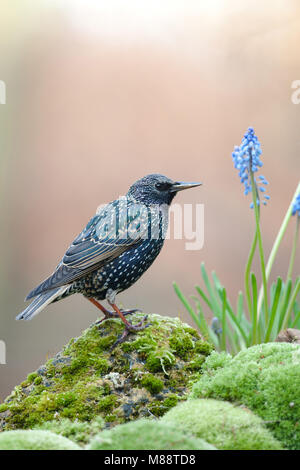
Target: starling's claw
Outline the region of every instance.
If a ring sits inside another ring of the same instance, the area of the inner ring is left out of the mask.
[[[125,327],[126,330],[127,328],[129,332],[133,332],[140,331],[144,329],[150,325],[150,323],[149,323],[145,325],[144,324],[146,321],[148,317],[147,314],[139,323],[135,325],[131,324],[129,324],[130,326]]]
[[[136,332],[140,331],[144,329],[150,325],[150,323],[144,324],[147,319],[147,314],[138,324],[134,325],[128,321],[125,317],[126,315],[135,313],[140,311],[139,309],[125,310],[120,310],[117,306],[113,301],[114,300],[107,297],[107,300],[112,307],[113,307],[114,311],[109,311],[100,304],[99,302],[92,298],[89,298],[90,301],[101,310],[104,315],[104,317],[96,322],[97,325],[101,324],[105,320],[111,318],[120,318],[123,322],[125,326],[124,332],[121,336],[113,345],[111,349],[114,349],[115,346],[124,342],[127,336],[132,332]]]
[[[120,317],[116,312],[112,311],[106,310],[107,311],[102,313],[104,313],[104,317],[96,321],[95,324],[98,325],[102,323],[104,321],[108,319],[115,318],[120,318]],[[121,313],[125,316],[130,315],[135,313],[139,313],[142,311],[139,309],[132,309],[126,310],[120,309]]]
[[[146,315],[138,324],[134,325],[128,322],[128,324],[125,324],[125,326],[124,330],[122,334],[112,346],[111,349],[112,350],[118,345],[124,342],[129,334],[133,332],[137,332],[143,330],[152,324],[150,323],[143,324],[147,321],[148,316]]]
[[[124,309],[126,310],[121,309],[120,311],[125,315],[137,313],[141,313],[143,311],[140,309]]]

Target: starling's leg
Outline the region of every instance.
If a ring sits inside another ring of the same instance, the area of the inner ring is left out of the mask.
[[[124,323],[125,327],[124,331],[119,339],[113,344],[112,349],[119,344],[120,344],[125,341],[126,338],[131,332],[135,332],[143,330],[151,324],[149,323],[144,324],[147,320],[147,314],[138,324],[134,325],[127,321],[124,315],[120,309],[119,309],[115,303],[112,303],[107,299],[109,303]]]
[[[100,303],[93,298],[89,298],[87,297],[88,300],[99,309],[101,310],[105,317],[96,322],[97,324],[101,323],[105,320],[111,318],[119,318],[119,314],[114,311],[112,311],[112,312],[108,310]],[[129,310],[121,310],[121,311],[124,316],[138,312],[140,312],[140,310],[138,309],[133,309]]]

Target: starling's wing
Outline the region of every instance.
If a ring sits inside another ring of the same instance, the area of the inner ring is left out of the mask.
[[[146,206],[136,204],[128,202],[126,198],[121,198],[104,207],[99,213],[90,220],[86,227],[73,242],[70,246],[53,274],[35,289],[28,294],[27,300],[45,291],[71,283],[92,271],[104,265],[121,254],[132,246],[139,243],[148,236],[148,220],[149,214]]]

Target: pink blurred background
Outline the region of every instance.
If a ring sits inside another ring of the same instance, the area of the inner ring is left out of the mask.
[[[201,180],[204,186],[178,195],[176,202],[205,204],[205,244],[201,251],[186,251],[184,240],[168,240],[159,258],[139,282],[118,298],[127,307],[141,307],[145,312],[176,316],[191,321],[173,292],[172,281],[176,280],[187,296],[194,293],[194,285],[200,282],[200,263],[204,261],[208,270],[215,270],[228,289],[232,303],[243,286],[243,271],[253,233],[254,219],[231,159],[232,146],[239,143],[248,126],[254,126],[263,148],[264,174],[269,181],[270,204],[262,212],[264,243],[268,254],[299,179],[300,169],[300,107],[291,102],[292,82],[299,79],[300,5],[298,0],[271,1],[235,0],[186,1],[182,0],[146,1],[88,0],[1,1],[0,9],[0,79],[5,81],[7,89],[6,105],[0,105],[1,195],[1,295],[0,340],[6,341],[7,365],[0,365],[0,401],[28,374],[96,319],[99,312],[81,296],[75,296],[49,307],[31,323],[14,322],[16,314],[24,308],[23,300],[28,291],[51,273],[67,247],[100,205],[125,193],[132,182],[148,173],[159,172],[177,180]],[[271,278],[286,274],[293,230],[290,226]],[[299,255],[295,266],[299,273]]]

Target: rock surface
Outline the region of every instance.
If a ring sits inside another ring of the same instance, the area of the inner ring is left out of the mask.
[[[158,315],[149,315],[150,327],[138,333],[130,335],[127,341],[113,349],[111,347],[124,329],[120,320],[116,319],[107,320],[99,325],[94,324],[79,337],[71,340],[64,349],[35,372],[28,375],[27,379],[14,389],[12,393],[0,407],[0,429],[4,430],[33,428],[47,422],[64,418],[79,422],[88,422],[99,416],[103,418],[107,427],[148,416],[160,417],[181,400],[185,399],[191,383],[199,378],[205,358],[211,353],[212,347],[200,337],[196,330],[176,318],[162,317]],[[142,314],[131,315],[131,321],[135,323],[141,320]]]
[[[300,344],[300,331],[299,329],[289,328],[288,329],[281,331],[277,337],[275,341],[278,342],[284,342],[291,343]]]

